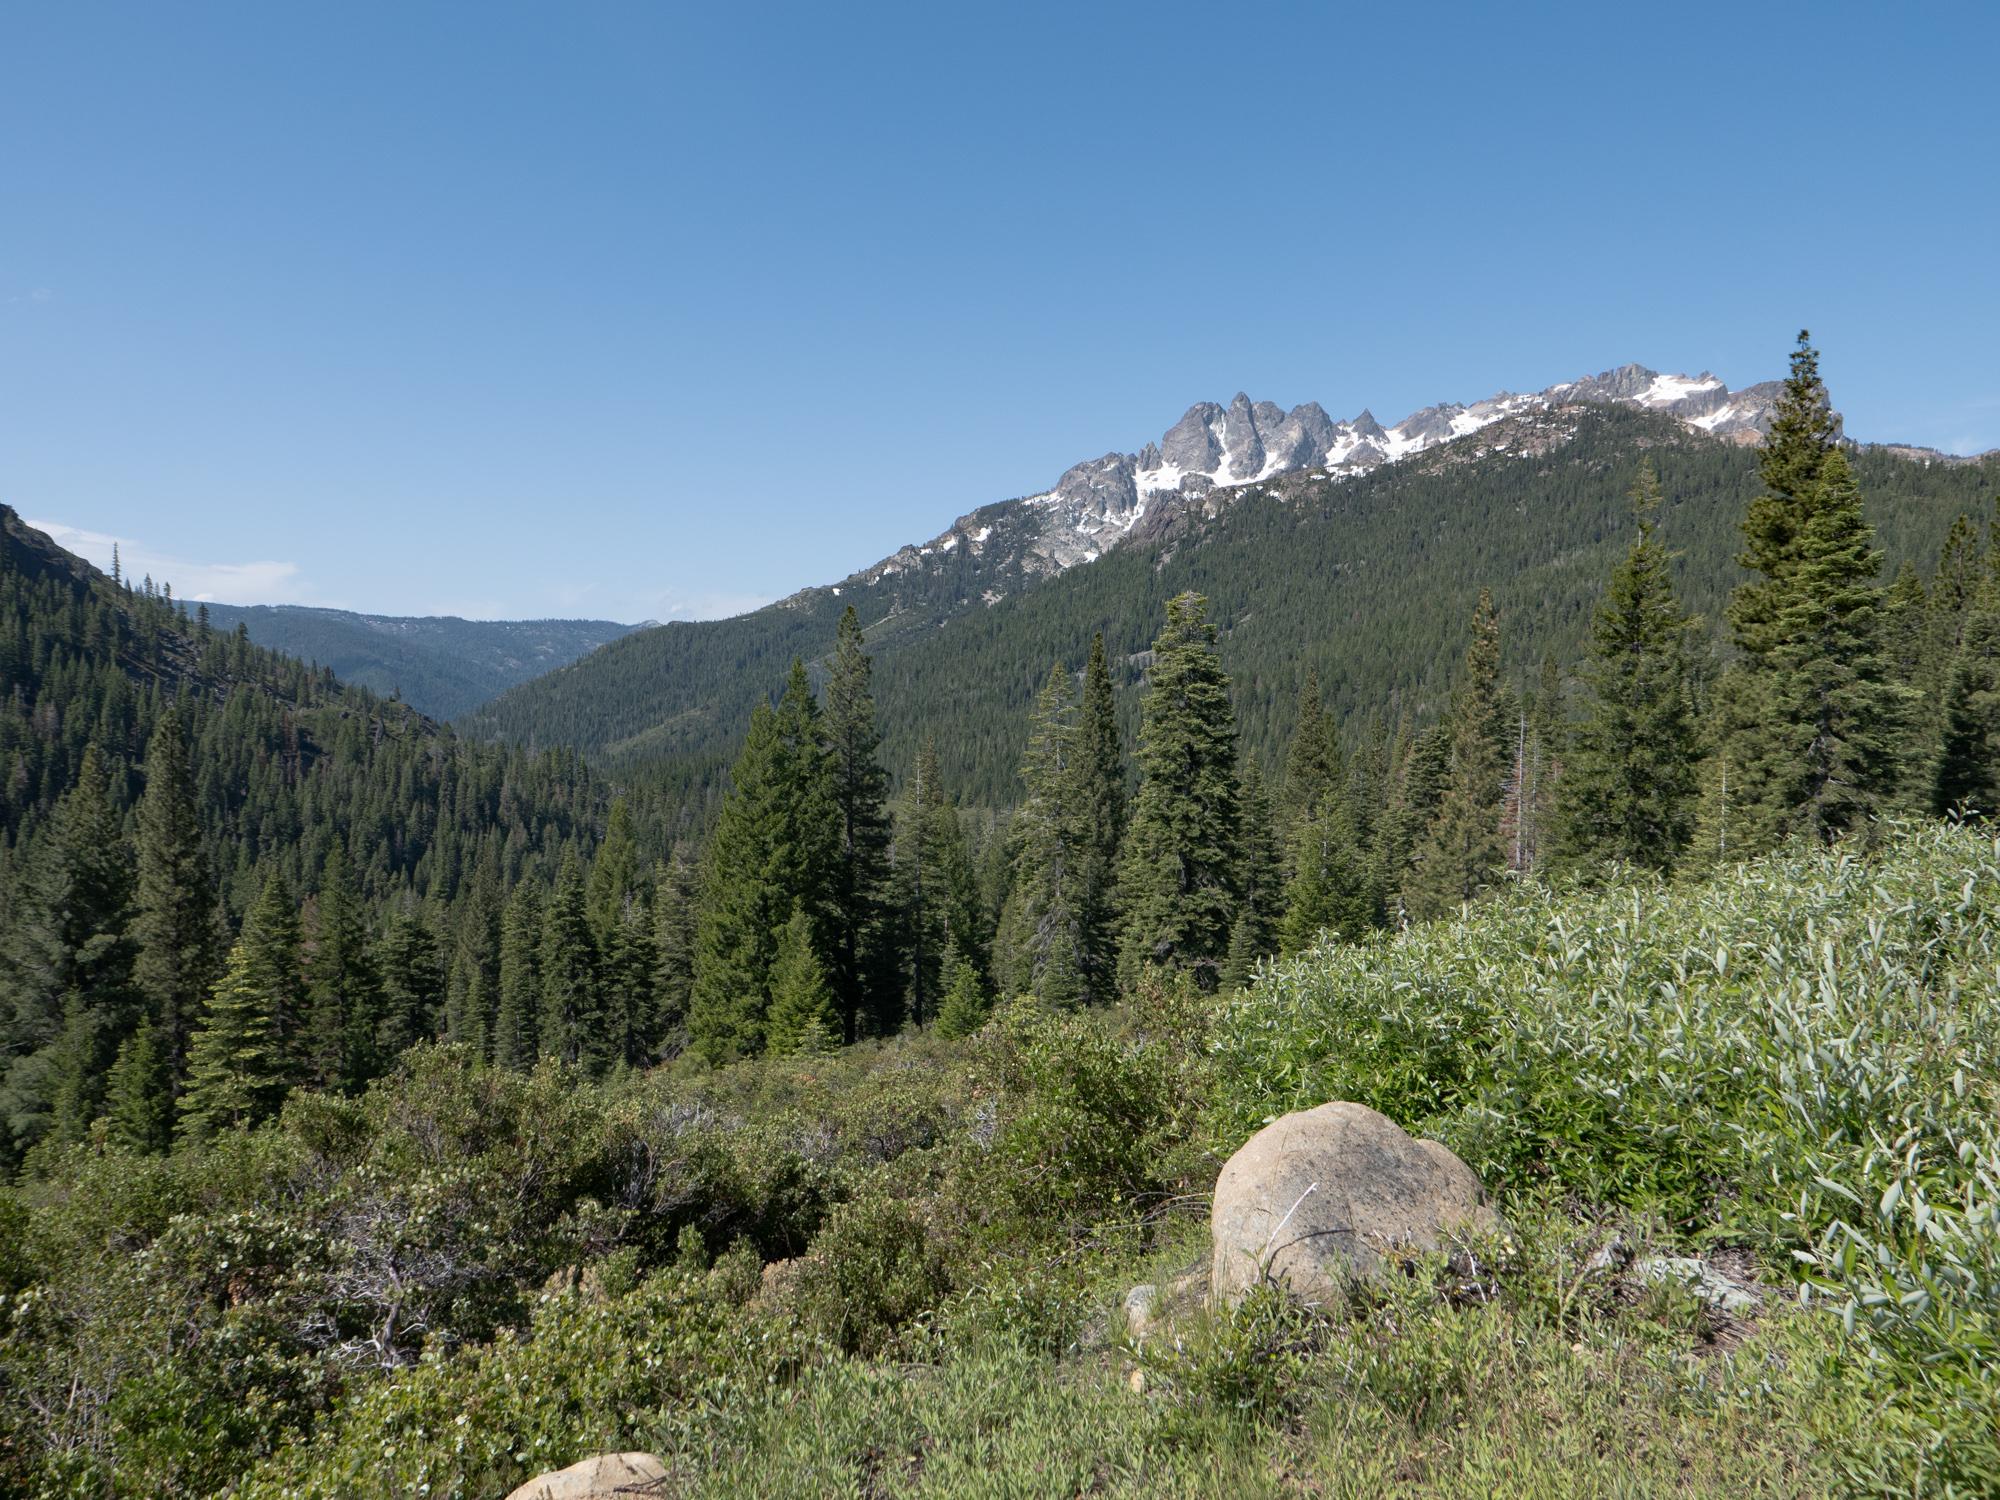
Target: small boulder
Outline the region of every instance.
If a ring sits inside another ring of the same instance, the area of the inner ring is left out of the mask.
[[[1711,1309],[1740,1317],[1754,1310],[1761,1302],[1756,1292],[1700,1259],[1689,1257],[1651,1256],[1637,1262],[1633,1269],[1641,1281],[1650,1284],[1675,1283],[1686,1287],[1697,1300]]]
[[[562,1470],[534,1477],[511,1492],[506,1500],[630,1500],[634,1497],[665,1495],[668,1475],[661,1460],[648,1453],[633,1452],[590,1457]]]
[[[1159,1288],[1155,1284],[1147,1283],[1132,1287],[1126,1294],[1122,1306],[1128,1334],[1134,1343],[1141,1341],[1152,1328],[1159,1312],[1161,1299]]]
[[[1279,1284],[1308,1301],[1330,1298],[1350,1277],[1374,1274],[1386,1253],[1445,1249],[1457,1234],[1494,1232],[1501,1228],[1476,1175],[1443,1145],[1413,1138],[1380,1113],[1356,1103],[1335,1102],[1282,1117],[1253,1136],[1225,1165],[1216,1184],[1212,1214],[1213,1254],[1212,1296],[1223,1305],[1233,1305],[1258,1284]]]

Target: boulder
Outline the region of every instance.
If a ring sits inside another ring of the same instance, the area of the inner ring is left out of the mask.
[[[593,1456],[564,1469],[533,1478],[512,1491],[506,1500],[630,1500],[634,1497],[665,1495],[668,1476],[662,1461],[651,1454],[634,1452]]]
[[[1446,1249],[1465,1235],[1496,1232],[1501,1228],[1476,1175],[1448,1149],[1433,1141],[1414,1139],[1381,1114],[1357,1103],[1335,1102],[1283,1117],[1257,1133],[1224,1165],[1214,1193],[1212,1297],[1231,1306],[1257,1284],[1276,1284],[1309,1301],[1330,1298],[1351,1278],[1376,1273],[1386,1254]]]
[[[1128,1335],[1134,1343],[1142,1341],[1155,1324],[1160,1310],[1161,1298],[1159,1289],[1155,1284],[1147,1283],[1132,1287],[1125,1295],[1122,1306]]]
[[[1675,1283],[1686,1287],[1698,1301],[1711,1309],[1740,1317],[1752,1312],[1761,1300],[1753,1289],[1733,1279],[1703,1260],[1687,1257],[1652,1256],[1640,1260],[1633,1269],[1641,1281],[1648,1284]]]

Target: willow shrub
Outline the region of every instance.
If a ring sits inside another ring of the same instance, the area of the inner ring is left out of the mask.
[[[2000,1126],[2000,848],[1989,831],[1938,825],[1898,831],[1869,857],[1843,850],[1784,853],[1684,887],[1641,882],[1594,894],[1520,888],[1462,917],[1351,947],[1328,946],[1271,969],[1217,1021],[1214,1138],[1224,1150],[1271,1116],[1335,1098],[1358,1100],[1450,1145],[1503,1194],[1546,1187],[1659,1212],[1688,1232],[1755,1241],[1798,1266],[1807,1296],[1834,1301],[1854,1335],[1850,1350],[1881,1399],[1874,1441],[1851,1461],[1858,1484],[1927,1482],[1972,1493],[2000,1485]]]

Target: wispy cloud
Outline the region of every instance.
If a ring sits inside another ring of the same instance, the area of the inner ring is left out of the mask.
[[[767,594],[724,591],[673,591],[657,597],[641,609],[644,616],[661,621],[676,620],[711,620],[727,618],[757,609],[773,601]]]
[[[209,601],[242,604],[320,603],[298,564],[289,561],[201,562],[180,558],[158,550],[140,540],[74,527],[59,521],[28,518],[27,524],[48,533],[57,544],[108,571],[116,548],[125,576],[134,580],[150,575],[156,584],[171,585],[177,596],[193,602]]]

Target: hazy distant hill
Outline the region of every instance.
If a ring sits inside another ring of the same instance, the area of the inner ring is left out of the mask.
[[[570,663],[640,627],[615,622],[592,620],[473,621],[455,617],[387,617],[305,606],[241,606],[209,604],[209,617],[216,628],[232,632],[240,621],[256,644],[332,668],[341,680],[386,695],[395,694],[428,716],[445,720],[477,708],[510,687]]]

